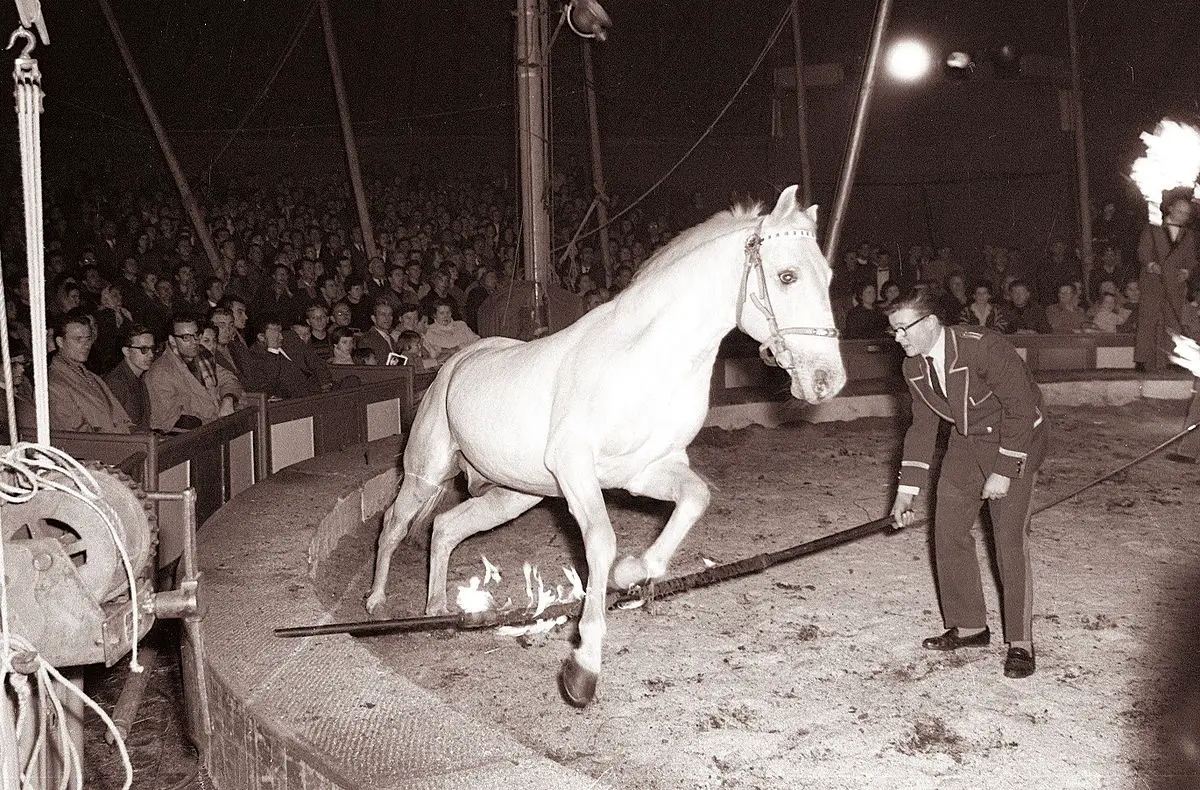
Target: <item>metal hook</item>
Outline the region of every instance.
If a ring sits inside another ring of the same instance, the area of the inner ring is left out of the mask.
[[[24,27],[18,27],[11,35],[6,49],[12,49],[19,37],[25,38],[26,43],[21,52],[20,57],[24,59],[29,59],[36,44],[36,39],[31,31]]]

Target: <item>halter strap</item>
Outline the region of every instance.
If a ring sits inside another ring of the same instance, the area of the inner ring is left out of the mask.
[[[741,325],[747,298],[766,318],[770,336],[760,345],[759,354],[765,363],[788,369],[794,368],[792,357],[782,336],[789,334],[833,338],[839,338],[840,332],[834,327],[818,327],[800,326],[780,328],[772,305],[761,255],[761,246],[767,240],[786,237],[796,237],[816,239],[816,233],[805,229],[794,229],[774,232],[763,236],[761,232],[764,220],[760,219],[755,230],[746,241],[744,271],[739,293],[737,323]],[[757,287],[755,292],[750,292],[750,280],[752,273],[757,274]]]

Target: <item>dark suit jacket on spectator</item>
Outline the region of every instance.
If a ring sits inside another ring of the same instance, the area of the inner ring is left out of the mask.
[[[136,375],[123,358],[119,364],[104,378],[114,396],[120,401],[135,427],[150,429],[150,407],[149,394],[143,378]]]
[[[371,350],[378,365],[385,365],[389,354],[393,352],[399,353],[400,349],[398,344],[391,340],[390,336],[386,336],[373,326],[358,338],[357,344],[358,348],[365,348]]]
[[[332,385],[332,377],[327,364],[317,348],[304,342],[298,335],[290,329],[285,329],[283,333],[282,348],[292,360],[296,363],[308,379],[316,381],[321,390],[329,389]],[[330,346],[330,355],[332,350]]]
[[[285,399],[307,395],[318,394],[321,390],[320,382],[314,377],[309,377],[295,360],[281,354],[269,351],[264,344],[256,343],[244,358],[242,368],[242,381],[247,390]]]

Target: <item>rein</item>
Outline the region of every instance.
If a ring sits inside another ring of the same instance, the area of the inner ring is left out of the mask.
[[[750,302],[766,317],[770,336],[759,346],[759,354],[765,364],[791,370],[796,366],[791,352],[787,347],[783,336],[789,334],[832,338],[837,339],[841,333],[834,327],[818,327],[800,326],[780,328],[772,306],[764,267],[761,256],[761,247],[764,242],[773,238],[795,236],[816,240],[816,234],[811,231],[799,229],[776,232],[763,236],[761,232],[763,222],[760,218],[758,225],[745,244],[745,257],[744,272],[739,293],[737,322],[740,327],[748,295]],[[750,280],[753,273],[757,275],[756,291],[750,291]]]

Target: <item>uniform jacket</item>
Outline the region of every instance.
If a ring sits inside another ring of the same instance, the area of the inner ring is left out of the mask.
[[[216,387],[209,389],[197,379],[177,353],[168,347],[143,376],[150,396],[151,427],[158,430],[171,430],[181,415],[192,415],[204,422],[209,422],[219,417],[221,399],[226,395],[231,395],[240,400],[244,390],[235,376],[223,367],[213,364],[216,374]]]
[[[56,354],[49,365],[47,376],[49,395],[49,422],[52,430],[129,434],[133,424],[121,404],[101,378],[82,366],[68,362]]]
[[[996,473],[1013,479],[1023,475],[1034,436],[1034,428],[1043,422],[1041,393],[1015,348],[1001,336],[992,331],[960,326],[945,326],[946,398],[937,394],[927,359],[922,356],[906,357],[903,363],[903,373],[912,396],[913,423],[906,433],[900,475],[900,489],[915,494],[928,485],[940,420],[950,421],[960,435],[973,437],[985,437],[996,444],[990,468],[985,465],[984,474]]]

